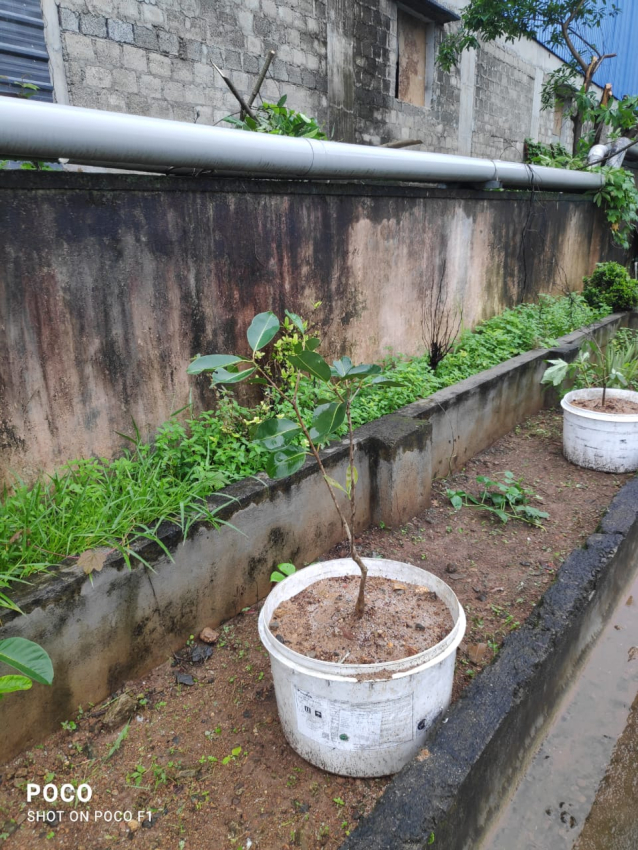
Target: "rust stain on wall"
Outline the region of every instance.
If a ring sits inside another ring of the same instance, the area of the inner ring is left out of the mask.
[[[46,176],[7,175],[0,184],[0,303],[4,334],[0,338],[0,477],[7,482],[14,471],[29,478],[78,456],[113,456],[125,445],[116,432],[131,433],[134,419],[146,439],[193,394],[196,409],[210,407],[212,400],[206,379],[190,380],[184,372],[192,356],[213,351],[247,353],[246,329],[255,311],[288,309],[312,318],[321,327],[325,354],[377,361],[390,351],[411,355],[423,351],[423,304],[444,270],[447,305],[462,305],[465,327],[538,292],[578,286],[597,260],[612,256],[603,218],[591,203],[559,196],[530,204],[529,195],[470,193],[395,188],[345,187],[264,181],[159,181],[154,178]]]

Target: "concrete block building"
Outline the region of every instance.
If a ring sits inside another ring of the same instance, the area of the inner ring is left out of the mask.
[[[379,145],[395,140],[420,139],[425,150],[521,160],[525,137],[570,143],[571,125],[559,112],[541,111],[541,89],[546,75],[560,65],[562,60],[538,42],[494,43],[464,54],[458,70],[447,74],[436,65],[436,51],[445,31],[456,26],[463,0],[297,0],[0,0],[0,93],[20,95],[25,82],[39,86],[35,97],[80,106],[162,117],[180,121],[218,124],[239,107],[212,64],[226,70],[241,93],[249,93],[268,50],[277,51],[261,94],[272,102],[285,93],[291,106],[317,118],[332,139]]]

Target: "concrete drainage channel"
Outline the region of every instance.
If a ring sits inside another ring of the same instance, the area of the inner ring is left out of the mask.
[[[621,829],[617,818],[612,817],[614,831],[597,826],[595,831],[588,817],[615,745],[623,732],[632,703],[638,692],[638,659],[633,658],[638,642],[638,571],[634,563],[634,578],[623,594],[562,701],[552,722],[515,792],[495,821],[482,844],[483,850],[508,850],[519,845],[531,850],[572,848],[585,827],[583,841],[591,834],[597,850],[634,850],[638,845],[638,819]],[[612,796],[612,805],[629,803],[635,809],[635,796],[616,792]]]
[[[564,787],[550,815],[536,804],[552,789],[538,790],[548,771],[536,762],[531,768],[520,793],[496,824],[500,807],[519,779],[585,655],[617,607],[631,594],[638,570],[638,477],[626,484],[613,501],[597,532],[590,536],[585,547],[572,552],[559,571],[557,579],[526,623],[507,638],[496,661],[482,672],[434,732],[421,759],[411,762],[389,786],[372,813],[340,850],[418,850],[433,845],[439,850],[494,850],[557,850],[571,847],[580,830],[570,832],[588,812],[615,738],[622,730],[628,709],[623,713],[622,700],[630,705],[637,681],[621,683],[621,695],[612,690],[611,700],[621,700],[612,718],[603,699],[597,708],[608,726],[596,728],[596,715],[589,711],[589,732],[599,745],[597,770],[590,765],[589,796]],[[626,667],[628,634],[610,644],[606,634],[592,652],[594,666],[613,649],[622,653],[607,670],[611,686]],[[577,779],[578,754],[592,760],[592,752],[583,755],[581,739],[571,768],[551,780]],[[611,627],[635,619],[634,608],[628,616],[615,615]],[[592,670],[586,666],[580,677],[586,688]],[[611,731],[611,740],[601,747],[599,737]],[[542,751],[541,761],[552,750]],[[581,805],[578,812],[571,798]]]
[[[309,461],[297,474],[281,482],[244,480],[214,498],[233,499],[219,515],[243,533],[226,526],[216,531],[200,524],[182,542],[175,528],[167,527],[162,538],[174,561],[147,545],[141,552],[153,567],[153,574],[140,565],[130,570],[114,555],[92,581],[73,562],[63,564],[57,574],[38,578],[29,590],[15,599],[26,615],[4,614],[0,638],[19,635],[43,644],[52,657],[56,674],[53,687],[37,689],[0,702],[0,760],[6,760],[42,739],[86,702],[100,702],[127,681],[142,675],[166,659],[199,626],[219,624],[268,594],[271,569],[281,561],[311,562],[341,539],[341,530],[315,464]],[[501,782],[513,776],[518,750],[528,748],[543,719],[529,693],[551,705],[594,629],[595,616],[603,616],[612,602],[617,563],[634,543],[628,523],[626,529],[592,537],[591,546],[562,566],[561,577],[525,632],[515,634],[497,664],[480,677],[432,742],[431,757],[408,767],[389,788],[369,824],[365,822],[344,847],[421,848],[434,831],[437,846],[457,848],[473,838],[500,797]],[[401,524],[428,506],[432,478],[456,469],[552,400],[539,384],[548,357],[574,358],[585,334],[576,332],[560,340],[560,348],[531,351],[361,428],[357,432],[359,516],[362,528],[381,521],[390,526]],[[620,325],[638,326],[638,313],[608,317],[591,329],[603,344]],[[344,476],[348,458],[347,446],[338,445],[324,454],[331,475]],[[387,834],[380,826],[380,812],[396,830]]]

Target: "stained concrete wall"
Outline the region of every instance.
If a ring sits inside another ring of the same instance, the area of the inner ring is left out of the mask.
[[[0,480],[16,472],[28,478],[77,456],[111,456],[124,445],[117,432],[130,433],[133,418],[146,438],[193,394],[196,407],[211,406],[206,381],[186,378],[188,360],[198,353],[246,351],[245,331],[255,312],[272,309],[282,314],[285,307],[319,322],[326,354],[377,360],[391,351],[412,355],[423,351],[423,324],[430,291],[443,275],[449,309],[462,308],[465,327],[542,292],[578,287],[597,261],[614,256],[604,218],[589,199],[577,196],[443,190],[389,186],[27,173],[0,173],[0,310],[4,332],[0,340]]]
[[[311,563],[344,537],[315,460],[309,460],[294,476],[277,482],[245,479],[214,498],[219,506],[230,496],[234,499],[221,510],[219,516],[231,524],[216,530],[202,524],[193,528],[185,541],[173,526],[161,530],[162,541],[175,559],[172,563],[159,548],[148,542],[140,552],[153,568],[152,573],[137,562],[129,572],[120,557],[113,556],[92,580],[76,564],[65,563],[55,575],[39,576],[31,588],[15,597],[25,615],[5,612],[0,637],[21,636],[43,644],[54,662],[55,678],[52,688],[36,685],[27,694],[15,694],[0,703],[0,762],[41,739],[76,711],[78,705],[102,700],[127,681],[148,672],[205,625],[217,625],[268,594],[270,572],[279,562]],[[538,383],[548,356],[574,357],[584,336],[576,333],[564,339],[565,346],[553,351],[541,350],[518,357],[356,430],[356,464],[360,474],[357,489],[359,527],[383,521],[388,526],[398,526],[429,506],[432,477],[458,467],[552,399]],[[329,474],[343,481],[348,460],[348,446],[340,443],[322,454]],[[622,322],[638,326],[638,313],[605,318],[594,331],[601,344]]]

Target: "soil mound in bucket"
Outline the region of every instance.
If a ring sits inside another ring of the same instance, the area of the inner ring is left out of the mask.
[[[355,575],[320,580],[277,607],[270,622],[270,629],[279,641],[300,654],[323,661],[357,664],[370,664],[401,659],[417,654],[439,643],[451,630],[454,624],[447,605],[430,589],[370,575],[366,583],[366,609],[363,618],[355,618],[354,611],[360,580]]]

